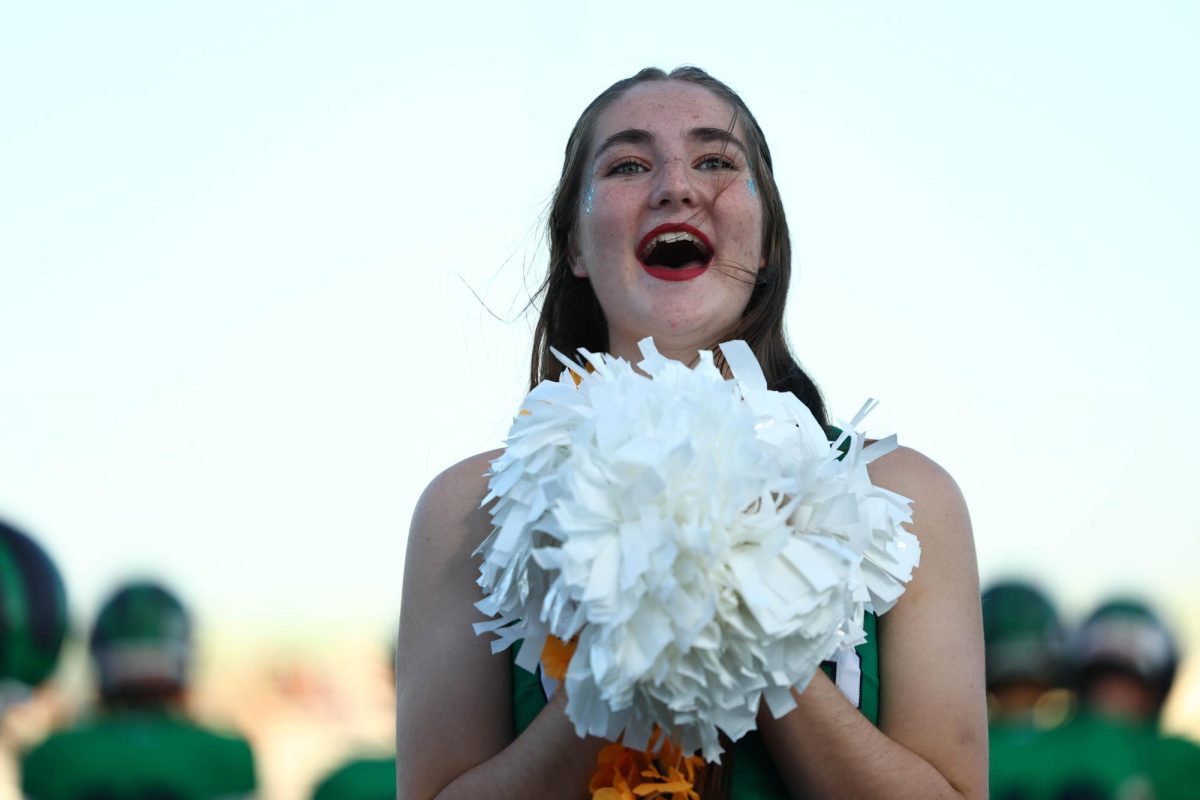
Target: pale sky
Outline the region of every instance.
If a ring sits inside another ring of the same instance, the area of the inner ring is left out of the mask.
[[[1072,615],[1116,588],[1144,591],[1200,644],[1200,605],[1193,600],[1200,525],[1192,515],[1199,327],[1191,307],[1200,289],[1200,105],[1196,101],[1200,7],[1190,3],[1008,3],[985,8],[952,3],[655,4],[611,2],[584,11],[553,2],[506,4],[131,3],[6,6],[0,20],[0,514],[37,534],[61,564],[81,624],[115,581],[132,572],[171,580],[209,624],[292,632],[342,625],[386,631],[398,607],[406,529],[417,494],[442,467],[499,443],[523,391],[530,334],[520,310],[546,263],[540,230],[571,125],[595,93],[643,66],[695,63],[735,87],[758,116],[774,154],[799,268],[788,319],[794,347],[839,416],[850,416],[867,396],[883,401],[868,428],[926,452],[958,478],[972,512],[983,579],[1025,571],[1044,579]]]

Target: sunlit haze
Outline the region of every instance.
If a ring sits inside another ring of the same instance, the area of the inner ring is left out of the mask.
[[[348,631],[385,642],[399,608],[406,531],[416,498],[435,473],[465,456],[499,445],[526,384],[531,318],[522,311],[545,266],[543,223],[569,129],[594,94],[643,66],[699,65],[739,90],[768,134],[799,268],[787,320],[792,343],[839,417],[849,418],[868,396],[883,402],[867,426],[928,454],[955,475],[971,508],[983,580],[1022,573],[1042,580],[1071,616],[1117,590],[1141,593],[1162,607],[1190,650],[1200,646],[1200,609],[1195,596],[1198,518],[1191,516],[1200,324],[1192,307],[1200,290],[1199,6],[1188,4],[821,4],[653,5],[609,2],[590,9],[549,3],[454,5],[242,3],[9,6],[0,17],[0,514],[41,539],[64,570],[79,631],[115,582],[130,574],[162,576],[188,599],[207,635],[300,640]],[[1176,717],[1196,731],[1200,686],[1194,687]]]

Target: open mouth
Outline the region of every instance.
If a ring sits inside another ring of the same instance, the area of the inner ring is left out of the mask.
[[[713,248],[707,237],[696,228],[685,224],[664,224],[653,229],[640,241],[637,252],[639,260],[646,272],[659,279],[677,281],[693,279],[703,273],[713,259]]]

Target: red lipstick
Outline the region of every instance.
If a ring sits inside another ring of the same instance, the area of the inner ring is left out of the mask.
[[[711,261],[714,248],[706,235],[696,228],[685,223],[666,223],[653,228],[639,242],[636,253],[643,270],[656,279],[671,281],[683,281],[695,279],[705,271]],[[695,266],[673,267],[648,264],[645,260],[657,237],[673,233],[686,234],[698,242],[698,248],[707,256],[702,263]]]

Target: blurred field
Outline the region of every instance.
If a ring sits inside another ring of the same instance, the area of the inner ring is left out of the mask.
[[[351,755],[387,753],[393,749],[393,694],[386,641],[366,634],[328,635],[306,638],[227,636],[205,641],[191,706],[199,718],[218,728],[236,728],[249,738],[256,752],[263,800],[303,800],[322,776]],[[36,742],[54,725],[72,719],[86,708],[90,690],[84,654],[77,645],[68,654],[62,670],[50,688],[11,715],[4,725],[4,747],[7,752]],[[1194,656],[1185,662],[1165,714],[1166,729],[1200,740],[1200,658]],[[0,765],[0,800],[18,799],[14,766],[8,756]]]
[[[1175,686],[1164,711],[1163,728],[1168,732],[1188,737],[1200,742],[1200,656],[1193,654],[1190,658],[1186,659],[1176,680]]]
[[[330,635],[312,639],[230,636],[204,641],[189,707],[198,719],[218,729],[236,729],[249,739],[255,751],[262,800],[297,800],[308,797],[316,781],[349,757],[394,752],[393,696],[389,653],[384,635],[374,639],[367,635]],[[9,715],[3,726],[4,759],[0,760],[0,800],[15,800],[19,795],[12,753],[38,742],[48,731],[86,712],[91,694],[85,655],[77,645],[66,655],[61,672],[47,689]]]

